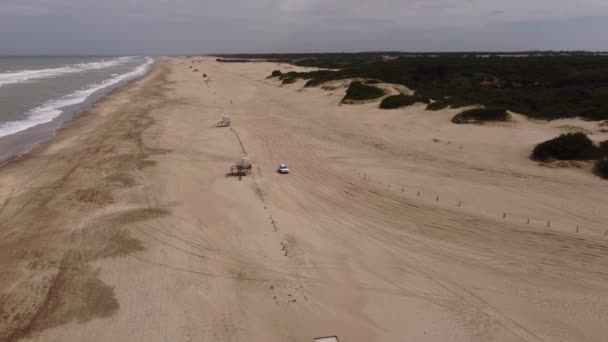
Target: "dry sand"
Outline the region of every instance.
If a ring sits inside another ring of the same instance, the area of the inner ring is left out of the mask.
[[[311,341],[315,337],[336,335],[343,341],[605,341],[608,334],[608,252],[606,192],[608,185],[583,168],[542,167],[526,158],[534,144],[577,126],[594,132],[593,139],[606,139],[594,124],[566,119],[550,123],[532,122],[516,114],[514,123],[495,125],[453,125],[449,120],[457,111],[426,112],[422,106],[380,112],[376,104],[338,105],[344,90],[302,89],[302,82],[284,87],[266,78],[278,65],[271,63],[220,64],[211,59],[196,59],[199,72],[190,70],[191,59],[160,60],[147,77],[108,97],[60,132],[57,138],[0,169],[0,341]],[[254,158],[253,174],[242,179],[226,176],[231,165],[244,153]],[[233,116],[233,129],[214,127],[224,112]],[[293,173],[283,177],[274,171],[279,162],[288,163]]]

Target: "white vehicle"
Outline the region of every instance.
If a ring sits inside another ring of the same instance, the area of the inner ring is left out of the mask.
[[[280,164],[278,168],[278,172],[282,174],[286,174],[290,173],[290,171],[286,164]]]

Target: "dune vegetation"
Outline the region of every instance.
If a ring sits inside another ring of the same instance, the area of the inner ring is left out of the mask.
[[[505,122],[510,120],[510,116],[506,110],[498,108],[477,108],[464,111],[460,113],[453,117],[452,122],[458,124],[474,123],[493,122]]]
[[[595,165],[595,171],[597,175],[603,178],[608,179],[608,158],[604,158],[602,159],[597,161]]]
[[[532,154],[532,158],[539,161],[558,160],[597,160],[608,155],[608,149],[605,148],[605,144],[597,146],[583,133],[568,133],[539,144],[535,147]]]
[[[332,80],[359,78],[404,85],[420,95],[437,101],[428,106],[429,111],[449,107],[455,108],[473,105],[504,108],[533,118],[554,119],[580,116],[590,120],[608,120],[608,114],[608,67],[608,57],[571,54],[567,56],[545,55],[541,54],[524,58],[501,57],[479,58],[465,54],[439,54],[435,56],[404,56],[397,54],[388,60],[372,54],[335,55],[285,56],[286,60],[296,65],[323,68],[327,70],[294,73],[294,77],[307,79],[306,86],[316,86]]]
[[[279,70],[274,70],[268,78],[273,78],[275,77],[279,79],[282,83],[283,84],[292,84],[296,82],[299,78],[298,73],[294,72],[283,73]]]
[[[362,101],[376,99],[381,97],[385,95],[385,91],[379,88],[372,86],[364,84],[359,81],[355,81],[350,83],[350,84],[342,101]]]
[[[426,110],[432,111],[436,111],[444,109],[449,107],[450,105],[451,104],[447,101],[443,99],[441,99],[430,103],[426,106]]]

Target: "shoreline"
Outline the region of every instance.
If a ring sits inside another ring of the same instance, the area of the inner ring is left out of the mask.
[[[150,57],[152,60],[145,73],[119,82],[94,92],[82,102],[62,108],[62,113],[48,122],[31,127],[15,133],[0,137],[0,167],[5,165],[20,158],[34,149],[39,145],[52,140],[57,136],[58,132],[71,122],[85,116],[89,110],[103,101],[108,97],[149,75],[158,62],[158,59]]]

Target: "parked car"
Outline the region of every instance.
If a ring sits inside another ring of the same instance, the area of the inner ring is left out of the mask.
[[[286,164],[280,164],[278,168],[278,172],[282,174],[286,174],[290,173],[290,171]]]

